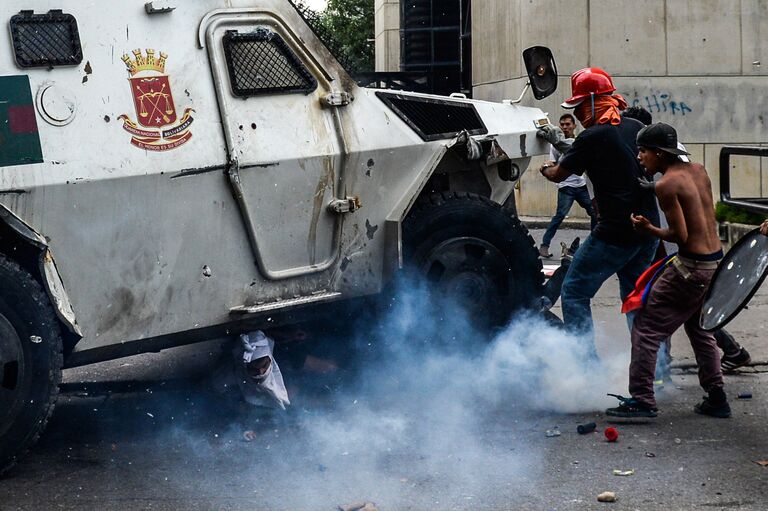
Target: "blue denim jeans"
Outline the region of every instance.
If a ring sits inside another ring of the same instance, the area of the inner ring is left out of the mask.
[[[595,228],[595,220],[588,191],[586,186],[576,187],[565,186],[558,189],[558,196],[556,213],[552,218],[543,236],[542,245],[549,246],[563,220],[570,210],[575,200],[586,211],[591,220],[591,228]]]
[[[621,246],[608,243],[590,235],[579,248],[574,257],[564,281],[561,294],[563,318],[566,327],[576,335],[582,336],[589,343],[587,347],[591,356],[596,357],[590,302],[604,282],[615,273],[619,277],[620,295],[622,302],[634,288],[637,280],[643,271],[648,268],[653,261],[658,241],[654,239],[640,245]],[[630,331],[634,313],[626,317]]]

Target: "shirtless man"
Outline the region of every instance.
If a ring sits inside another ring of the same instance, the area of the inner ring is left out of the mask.
[[[676,157],[687,152],[678,149],[676,131],[669,125],[658,123],[643,128],[637,135],[638,159],[650,177],[658,172],[664,174],[654,187],[659,203],[666,216],[669,227],[665,229],[654,227],[645,217],[632,215],[631,220],[635,229],[677,244],[680,252],[662,271],[653,284],[644,307],[639,310],[635,318],[631,335],[632,347],[629,380],[630,398],[621,398],[620,406],[606,410],[606,415],[631,418],[642,417],[656,417],[657,411],[653,387],[654,371],[660,342],[672,334],[683,324],[691,343],[699,369],[699,382],[708,395],[693,409],[697,413],[724,418],[732,414],[724,390],[718,350],[714,336],[699,326],[700,310],[708,287],[723,252],[717,232],[710,180],[703,165],[683,162]]]

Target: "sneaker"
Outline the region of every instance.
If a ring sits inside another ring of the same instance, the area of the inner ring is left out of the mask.
[[[540,257],[545,258],[552,258],[553,254],[549,253],[549,247],[545,245],[541,245],[539,249],[539,253]]]
[[[572,259],[578,249],[580,245],[580,237],[576,237],[568,248],[567,251],[567,256]]]
[[[750,355],[745,348],[741,347],[736,355],[730,355],[724,354],[721,360],[721,367],[724,372],[731,372],[738,368],[742,367],[751,363],[751,359]]]
[[[610,396],[617,397],[621,404],[617,407],[609,408],[605,410],[606,415],[614,417],[631,418],[655,418],[658,414],[658,409],[644,405],[633,398],[627,398],[609,393]]]
[[[702,402],[694,406],[695,413],[720,418],[729,418],[731,415],[731,408],[726,400],[722,405],[716,406],[711,404],[708,397],[704,397]]]

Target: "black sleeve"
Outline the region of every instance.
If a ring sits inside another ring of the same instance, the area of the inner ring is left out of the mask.
[[[592,147],[592,134],[586,131],[577,136],[571,147],[562,157],[559,163],[560,167],[569,172],[580,176],[583,175],[586,168],[590,167],[589,163],[594,155],[594,151]]]

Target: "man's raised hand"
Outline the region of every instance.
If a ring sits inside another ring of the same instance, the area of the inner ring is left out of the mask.
[[[550,124],[547,124],[537,129],[537,136],[544,139],[548,142],[554,146],[557,146],[561,141],[565,139],[564,133],[559,126],[554,125]]]
[[[768,220],[767,218],[760,226],[760,230],[761,234],[768,236]]]
[[[640,187],[642,190],[651,191],[655,191],[655,182],[644,177],[638,177],[638,183]]]

